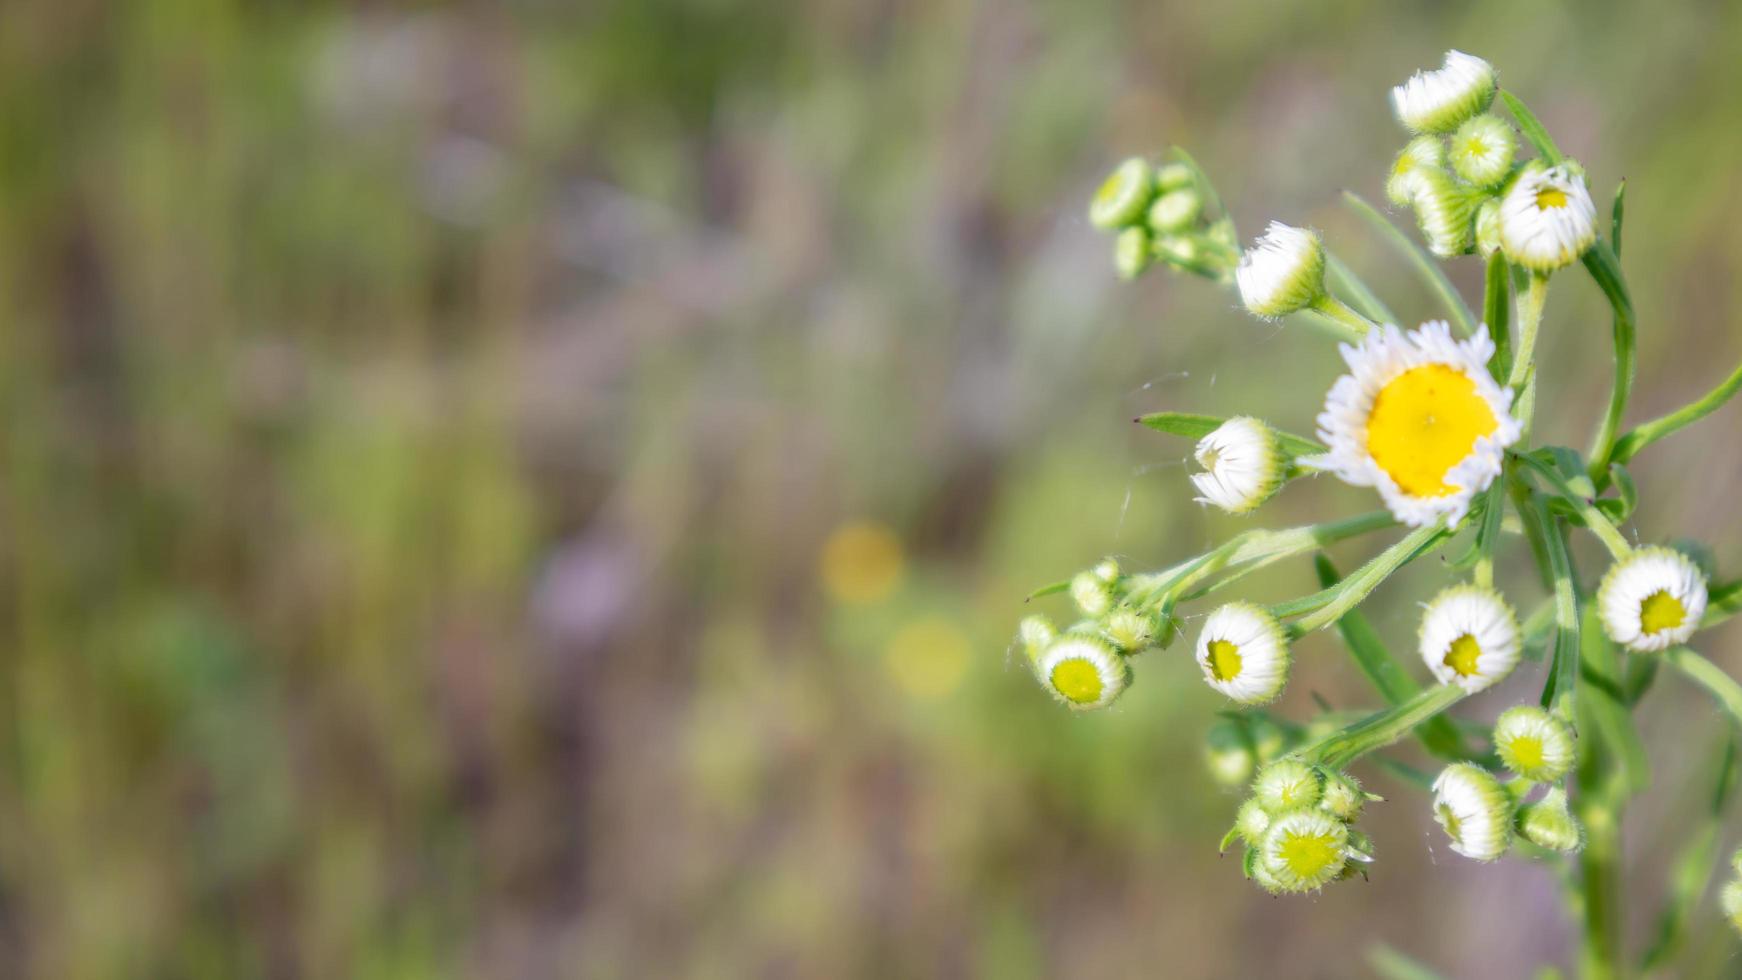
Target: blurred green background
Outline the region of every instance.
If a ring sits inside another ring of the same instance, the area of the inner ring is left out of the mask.
[[[1628,178],[1627,268],[1643,321],[1636,420],[1681,404],[1742,359],[1742,6],[1725,3],[1203,3],[614,0],[461,4],[22,0],[0,9],[0,974],[52,977],[1362,976],[1367,947],[1383,941],[1457,976],[1519,976],[1573,948],[1548,870],[1516,861],[1480,868],[1449,853],[1421,795],[1359,769],[1391,801],[1366,820],[1381,854],[1374,878],[1294,901],[1265,898],[1214,852],[1239,796],[1216,788],[1201,765],[1203,731],[1224,703],[1198,680],[1184,644],[1150,655],[1115,710],[1077,718],[1051,704],[1008,650],[1026,592],[1114,553],[1135,569],[1169,564],[1246,525],[1283,526],[1371,509],[1372,494],[1321,480],[1294,487],[1245,522],[1192,505],[1182,443],[1129,424],[1144,410],[1252,413],[1306,431],[1339,362],[1319,335],[1255,322],[1214,285],[1155,272],[1126,288],[1082,212],[1099,177],[1121,156],[1186,145],[1214,177],[1247,239],[1270,217],[1315,226],[1408,319],[1434,315],[1408,270],[1337,203],[1343,186],[1374,198],[1402,137],[1385,90],[1453,46],[1488,57],[1589,171],[1600,202]],[[1643,713],[1658,780],[1629,818],[1630,936],[1641,941],[1722,729],[1700,693],[1664,677]],[[1729,576],[1742,567],[1736,407],[1639,459],[1641,537],[1703,536]],[[1582,275],[1550,296],[1539,434],[1582,446],[1607,391],[1608,309]],[[1305,640],[1284,713],[1374,702],[1329,635]],[[1374,622],[1402,648],[1440,571],[1402,574],[1374,598]],[[1734,970],[1737,946],[1707,899],[1682,976]],[[1536,692],[1537,665],[1461,711],[1482,718]],[[1251,595],[1280,597],[1313,587],[1304,561],[1252,584]],[[1717,662],[1742,671],[1735,623],[1699,641]],[[1522,568],[1506,581],[1525,608],[1538,594]],[[1453,275],[1475,297],[1481,270],[1466,258]],[[1376,543],[1339,546],[1345,565]]]

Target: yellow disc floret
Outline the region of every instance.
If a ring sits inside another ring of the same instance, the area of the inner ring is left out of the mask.
[[[1405,371],[1387,384],[1376,396],[1367,421],[1366,447],[1374,460],[1409,496],[1436,497],[1449,495],[1456,489],[1445,482],[1447,473],[1470,455],[1478,439],[1494,433],[1499,425],[1492,408],[1476,389],[1474,381],[1461,370],[1442,364],[1430,364]]]
[[[1211,672],[1217,680],[1228,681],[1238,676],[1242,666],[1242,659],[1237,646],[1229,641],[1219,639],[1210,641],[1209,646]]]
[[[1078,704],[1090,704],[1100,699],[1103,692],[1103,680],[1093,664],[1086,660],[1070,659],[1059,663],[1051,672],[1051,683],[1060,694],[1069,700]]]
[[[1641,604],[1640,613],[1640,629],[1643,634],[1650,635],[1680,627],[1686,621],[1686,610],[1681,601],[1667,591],[1659,590],[1646,597]]]
[[[1450,646],[1444,658],[1444,663],[1459,675],[1467,677],[1477,675],[1479,668],[1480,647],[1474,636],[1466,633],[1456,638]]]

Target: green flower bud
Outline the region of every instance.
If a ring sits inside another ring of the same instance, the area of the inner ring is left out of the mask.
[[[1403,84],[1393,88],[1390,97],[1398,120],[1414,132],[1445,133],[1453,131],[1466,120],[1487,110],[1493,101],[1497,88],[1497,77],[1493,68],[1483,59],[1453,50],[1446,53],[1442,68],[1419,71]]]
[[[1049,646],[1057,639],[1058,631],[1050,619],[1043,615],[1036,614],[1024,618],[1019,625],[1019,637],[1031,666],[1037,669],[1041,657]]]
[[[1442,171],[1445,153],[1442,138],[1434,135],[1421,135],[1409,141],[1396,159],[1386,185],[1387,196],[1393,204],[1401,207],[1412,205],[1420,176],[1424,171]]]
[[[1084,571],[1073,577],[1070,586],[1070,594],[1080,610],[1088,617],[1098,618],[1110,611],[1116,599],[1111,585],[1092,571]]]
[[[1295,759],[1284,758],[1270,764],[1260,772],[1253,786],[1253,796],[1273,816],[1297,809],[1314,807],[1322,797],[1325,779],[1323,771],[1317,767]]]
[[[1738,932],[1742,932],[1742,880],[1732,880],[1725,885],[1720,894],[1720,904],[1726,917]]]
[[[1129,668],[1109,643],[1098,637],[1082,633],[1070,632],[1057,639],[1040,658],[1037,675],[1043,684],[1057,700],[1074,710],[1093,710],[1109,706],[1130,683]]]
[[[1486,197],[1482,191],[1459,182],[1443,171],[1419,171],[1414,183],[1413,203],[1419,226],[1430,250],[1439,257],[1452,257],[1470,252],[1474,244],[1474,223],[1477,209]]]
[[[1475,234],[1477,251],[1486,260],[1501,248],[1499,222],[1500,208],[1498,199],[1490,198],[1479,204],[1475,221]]]
[[[1479,861],[1492,861],[1503,855],[1510,845],[1513,823],[1513,803],[1507,791],[1491,773],[1471,763],[1455,763],[1443,770],[1433,785],[1435,795],[1433,803],[1435,817],[1450,838],[1455,852]]]
[[[1235,830],[1248,847],[1257,848],[1262,842],[1265,834],[1273,819],[1256,798],[1248,798],[1237,811]]]
[[[1154,176],[1150,165],[1139,156],[1125,159],[1106,179],[1092,198],[1088,214],[1090,222],[1097,227],[1110,230],[1130,225],[1140,219],[1155,193]]]
[[[1318,889],[1341,876],[1349,860],[1349,832],[1343,823],[1313,808],[1289,811],[1276,817],[1265,831],[1257,863],[1279,887],[1278,891],[1299,893]]]
[[[1367,795],[1353,777],[1339,772],[1327,772],[1319,805],[1321,809],[1345,822],[1352,822],[1358,818],[1367,800]]]
[[[1116,274],[1122,279],[1128,281],[1133,280],[1146,270],[1152,260],[1150,237],[1148,231],[1140,227],[1131,227],[1123,230],[1116,237],[1114,247],[1114,265]]]
[[[1503,182],[1510,172],[1516,147],[1516,136],[1511,127],[1497,116],[1485,113],[1465,121],[1452,137],[1448,157],[1454,172],[1471,185],[1483,188],[1492,188]]]
[[[1206,765],[1214,781],[1223,786],[1232,787],[1247,785],[1256,771],[1257,761],[1247,734],[1237,722],[1223,719],[1212,726],[1206,736],[1205,753]]]
[[[1195,189],[1183,188],[1162,193],[1150,206],[1147,213],[1147,222],[1150,229],[1158,235],[1186,231],[1198,220],[1202,210],[1202,201]]]
[[[1574,736],[1567,724],[1541,707],[1526,704],[1510,708],[1499,716],[1492,731],[1496,751],[1507,768],[1524,779],[1544,783],[1556,783],[1570,771],[1575,761]]]
[[[1155,173],[1155,183],[1160,191],[1165,192],[1186,188],[1196,188],[1196,178],[1192,168],[1181,162],[1171,162],[1157,167]]]
[[[1317,304],[1325,297],[1324,277],[1326,260],[1322,244],[1316,232],[1272,221],[1262,236],[1243,255],[1234,274],[1242,300],[1250,312],[1263,319],[1276,319]]]
[[[1114,610],[1106,619],[1102,628],[1103,634],[1125,653],[1129,654],[1143,651],[1153,646],[1160,631],[1160,621],[1157,612],[1126,607],[1121,607]]]
[[[1248,734],[1260,766],[1272,762],[1281,757],[1289,748],[1289,740],[1287,732],[1266,714],[1260,712],[1245,714]]]
[[[1527,804],[1520,808],[1517,818],[1517,830],[1524,838],[1544,848],[1562,852],[1575,852],[1583,846],[1583,828],[1570,811],[1564,790],[1555,786],[1540,801]]]

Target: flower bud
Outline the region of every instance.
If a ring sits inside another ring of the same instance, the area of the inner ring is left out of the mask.
[[[1243,803],[1237,812],[1235,828],[1241,839],[1250,847],[1256,848],[1262,843],[1265,833],[1273,819],[1256,798],[1250,798]]]
[[[1539,160],[1525,166],[1500,199],[1499,234],[1502,250],[1511,263],[1543,274],[1576,262],[1597,240],[1596,210],[1582,174],[1568,163],[1546,168]]]
[[[1234,273],[1242,300],[1250,312],[1263,319],[1275,319],[1314,305],[1324,298],[1325,253],[1317,233],[1272,221],[1262,236],[1243,255]]]
[[[1720,904],[1725,916],[1738,932],[1742,932],[1742,880],[1732,880],[1725,885],[1720,894]]]
[[[1196,222],[1202,212],[1202,200],[1196,190],[1188,187],[1163,193],[1151,204],[1147,212],[1147,223],[1151,231],[1160,234],[1170,234],[1187,230]]]
[[[1516,147],[1516,137],[1511,127],[1497,116],[1484,113],[1465,121],[1451,138],[1448,158],[1454,172],[1462,179],[1475,187],[1492,188],[1504,181],[1510,171]]]
[[[1110,230],[1130,225],[1141,219],[1155,193],[1154,174],[1149,164],[1140,157],[1132,157],[1125,160],[1108,176],[1095,193],[1088,212],[1090,222],[1098,228]]]
[[[1485,196],[1481,191],[1461,183],[1448,174],[1435,170],[1418,171],[1413,183],[1414,193],[1412,202],[1415,208],[1418,224],[1430,251],[1441,257],[1452,257],[1468,253],[1474,246],[1474,224],[1477,211]]]
[[[1433,135],[1422,135],[1411,139],[1397,157],[1386,185],[1387,198],[1394,204],[1401,207],[1412,205],[1417,188],[1417,182],[1423,172],[1442,171],[1445,152],[1441,137]]]
[[[1175,161],[1156,167],[1154,180],[1158,189],[1163,192],[1195,187],[1197,182],[1192,168],[1183,163]]]
[[[1303,892],[1317,889],[1339,877],[1349,861],[1349,834],[1345,824],[1313,808],[1289,811],[1275,818],[1265,832],[1257,862],[1284,892]]]
[[[1259,764],[1264,765],[1276,760],[1289,748],[1289,737],[1287,732],[1264,712],[1250,712],[1243,716],[1247,725],[1247,731]]]
[[[1130,227],[1119,232],[1114,242],[1114,268],[1118,277],[1127,281],[1134,280],[1146,270],[1152,261],[1151,241],[1148,231],[1141,227]]]
[[[1575,852],[1583,846],[1583,828],[1569,810],[1565,791],[1555,786],[1538,802],[1525,804],[1517,814],[1517,830],[1524,838],[1541,847],[1560,852]]]
[[[1287,640],[1281,626],[1268,611],[1249,603],[1235,602],[1220,607],[1205,620],[1196,644],[1196,659],[1208,684],[1225,695],[1242,704],[1260,704],[1274,699],[1286,684],[1290,660]]]
[[[1094,576],[1111,586],[1116,586],[1122,576],[1122,570],[1117,558],[1108,557],[1100,561],[1090,570]]]
[[[1513,806],[1509,793],[1492,774],[1472,763],[1455,763],[1444,769],[1433,784],[1435,817],[1450,838],[1455,852],[1479,861],[1492,861],[1503,855],[1510,845],[1513,822]]]
[[[1110,611],[1115,601],[1114,591],[1110,583],[1098,576],[1092,570],[1078,573],[1070,582],[1070,593],[1073,600],[1084,615],[1094,618],[1098,618]]]
[[[1198,501],[1212,504],[1231,514],[1246,514],[1268,500],[1283,485],[1287,460],[1274,430],[1259,419],[1235,416],[1198,441],[1194,457],[1204,472],[1190,475],[1192,482],[1201,495]]]
[[[1573,734],[1565,722],[1538,706],[1526,704],[1509,708],[1498,717],[1493,730],[1493,740],[1496,751],[1508,769],[1526,780],[1544,783],[1556,783],[1570,771],[1575,761],[1575,750]]]
[[[1072,632],[1060,636],[1041,657],[1037,673],[1042,682],[1058,701],[1075,710],[1091,710],[1106,707],[1118,697],[1129,684],[1129,668],[1107,641],[1088,634]]]
[[[1657,652],[1685,641],[1697,630],[1709,600],[1705,574],[1692,559],[1678,551],[1656,546],[1637,549],[1627,558],[1615,563],[1604,577],[1596,600],[1605,632],[1614,642],[1638,652]]]
[[[1128,654],[1140,652],[1153,646],[1159,633],[1159,617],[1156,612],[1128,607],[1119,607],[1109,614],[1102,626],[1102,633],[1123,652]]]
[[[1025,617],[1019,624],[1019,638],[1032,668],[1038,670],[1040,659],[1050,645],[1057,639],[1058,631],[1050,619],[1043,615],[1036,614]]]
[[[1296,759],[1284,758],[1270,764],[1260,772],[1253,786],[1253,797],[1273,816],[1296,809],[1313,807],[1321,800],[1325,781],[1324,772],[1317,767]]]
[[[1246,733],[1238,723],[1232,720],[1225,719],[1212,726],[1206,736],[1205,761],[1212,778],[1220,785],[1230,787],[1242,786],[1248,783],[1256,770],[1257,762],[1251,743]]]
[[[1498,199],[1490,198],[1483,201],[1478,208],[1475,221],[1475,236],[1477,251],[1485,260],[1501,249],[1499,221],[1500,203]]]
[[[1486,111],[1493,101],[1497,87],[1497,77],[1493,68],[1482,59],[1454,50],[1447,52],[1441,69],[1419,71],[1403,84],[1392,88],[1391,101],[1398,120],[1411,130],[1420,133],[1450,133],[1466,120]]]
[[[1367,795],[1353,777],[1341,772],[1327,772],[1319,805],[1322,810],[1347,823],[1357,820],[1367,801]]]

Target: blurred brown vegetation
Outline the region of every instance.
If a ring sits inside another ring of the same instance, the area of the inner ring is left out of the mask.
[[[1643,321],[1636,420],[1686,401],[1742,358],[1742,126],[1742,7],[1726,4],[899,2],[662,0],[436,5],[22,0],[0,9],[0,974],[43,976],[1352,976],[1381,941],[1460,976],[1514,976],[1569,949],[1550,875],[1524,863],[1476,869],[1445,850],[1418,795],[1398,787],[1371,823],[1382,856],[1374,880],[1293,902],[1264,899],[1213,848],[1235,805],[1201,770],[1201,734],[1220,704],[1175,649],[1151,656],[1118,710],[1079,719],[1054,708],[1006,652],[1025,592],[1114,552],[1140,568],[1177,560],[1240,524],[1190,505],[1180,445],[1128,424],[1142,410],[1252,412],[1306,430],[1337,360],[1318,336],[1254,323],[1211,285],[1157,275],[1120,289],[1082,205],[1119,156],[1185,144],[1215,177],[1247,236],[1271,217],[1318,226],[1406,318],[1434,312],[1408,272],[1335,203],[1342,186],[1373,196],[1400,138],[1384,90],[1452,46],[1487,56],[1591,172],[1599,196],[1628,178],[1627,266]],[[1700,694],[1664,679],[1644,715],[1658,782],[1629,825],[1632,926],[1642,936],[1719,729]],[[1638,461],[1644,537],[1703,536],[1730,575],[1742,566],[1735,408]],[[1579,446],[1607,391],[1607,314],[1595,289],[1578,280],[1550,299],[1540,427]],[[1284,710],[1372,702],[1330,639],[1312,639]],[[1370,508],[1369,495],[1320,480],[1291,490],[1252,519],[1275,527]],[[1376,596],[1375,621],[1399,645],[1437,579],[1420,569]],[[1735,945],[1707,903],[1686,970],[1707,977],[1733,968]],[[1719,663],[1742,668],[1734,625],[1701,641]],[[1311,587],[1304,564],[1253,584],[1273,596]],[[1522,678],[1468,710],[1488,714],[1527,694]]]

